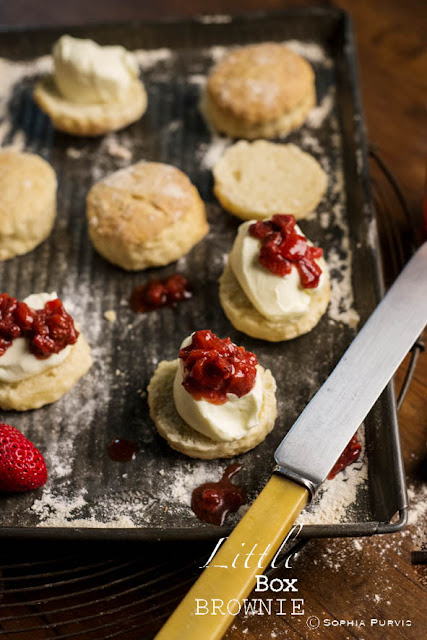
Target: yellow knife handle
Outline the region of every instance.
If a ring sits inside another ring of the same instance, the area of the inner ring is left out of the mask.
[[[303,487],[279,475],[273,475],[263,490],[229,537],[222,545],[201,575],[156,636],[154,640],[217,640],[221,638],[232,621],[238,606],[252,590],[256,583],[256,576],[262,574],[273,558],[297,517],[308,502],[308,491]],[[224,605],[213,616],[212,611],[213,604],[220,606],[222,601]],[[248,559],[247,555],[252,549],[253,553]]]

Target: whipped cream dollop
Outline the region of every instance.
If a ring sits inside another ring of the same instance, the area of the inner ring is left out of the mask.
[[[312,297],[318,295],[323,290],[328,278],[326,264],[322,257],[316,261],[323,270],[317,287],[313,289],[303,289],[297,268],[293,266],[291,272],[284,276],[278,276],[261,265],[259,261],[260,241],[249,234],[249,227],[257,221],[247,221],[240,226],[231,252],[229,256],[229,264],[242,289],[255,308],[266,318],[275,321],[304,313],[308,310]],[[305,237],[296,224],[295,228],[298,234]]]
[[[63,349],[57,354],[53,354],[45,359],[38,359],[30,352],[27,339],[21,337],[13,340],[12,344],[0,358],[0,382],[15,383],[30,377],[41,373],[63,362],[69,354],[71,348],[71,344]],[[44,308],[45,303],[54,300],[58,297],[55,291],[51,293],[44,293],[32,294],[23,300],[31,309],[40,310]]]
[[[215,404],[203,399],[197,400],[185,389],[182,383],[185,375],[183,360],[179,359],[179,366],[174,380],[173,393],[175,406],[182,419],[193,429],[213,440],[219,442],[236,440],[245,436],[251,429],[259,424],[259,419],[263,401],[263,385],[259,365],[257,365],[257,372],[254,385],[249,393],[240,397],[233,394],[227,394],[228,400],[223,404]],[[188,336],[182,343],[181,350],[191,344],[192,336]]]
[[[53,48],[54,70],[54,77],[57,89],[65,99],[78,103],[104,103],[123,99],[132,82],[138,79],[139,73],[137,64],[133,55],[121,46],[101,46],[89,39],[78,39],[64,34],[55,44]]]

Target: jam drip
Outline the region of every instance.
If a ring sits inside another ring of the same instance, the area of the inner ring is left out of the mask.
[[[29,308],[27,304],[5,294],[0,294],[0,356],[4,354],[16,338],[23,337],[29,339],[29,350],[37,359],[47,359],[50,355],[60,353],[66,346],[76,343],[79,334],[70,315],[66,312],[60,299],[48,301],[42,310],[34,310]]]
[[[296,223],[293,215],[276,214],[269,220],[256,222],[249,227],[249,234],[261,241],[261,247],[259,255],[259,263],[277,276],[284,276],[290,273],[293,265],[297,268],[303,288],[317,288],[322,270],[315,261],[323,256],[323,249],[310,246],[304,236],[298,234],[295,228]]]
[[[226,516],[231,512],[236,512],[243,505],[247,503],[247,497],[244,489],[231,483],[231,478],[242,469],[242,465],[236,463],[227,467],[220,481],[216,482],[207,482],[198,487],[193,490],[191,506],[194,513],[201,521],[220,526],[224,523]]]
[[[257,359],[254,354],[232,343],[230,338],[221,339],[209,330],[200,330],[193,334],[191,344],[180,350],[179,355],[184,365],[184,372],[183,387],[197,400],[204,399],[214,404],[224,404],[227,400],[227,394],[232,394],[241,397],[249,393],[255,384]]]
[[[153,279],[143,285],[136,287],[131,296],[130,301],[130,305],[133,311],[143,313],[154,311],[166,306],[171,307],[175,307],[179,302],[191,298],[193,294],[193,290],[190,284],[186,278],[179,274],[174,274],[163,280]]]
[[[340,472],[348,466],[357,460],[360,454],[362,446],[355,434],[342,453],[332,469],[328,475],[328,479],[331,480]]]
[[[135,441],[123,438],[116,438],[109,444],[108,449],[108,454],[111,460],[119,462],[129,462],[134,459],[139,451],[139,446]]]

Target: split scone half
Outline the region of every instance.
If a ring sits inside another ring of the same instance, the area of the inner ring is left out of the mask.
[[[213,128],[232,137],[249,139],[264,138],[272,138],[285,135],[302,125],[316,101],[314,73],[310,64],[283,44],[268,42],[237,48],[226,55],[211,71],[200,105],[201,111]]]
[[[240,225],[237,236],[223,273],[220,278],[220,301],[226,315],[235,328],[253,337],[273,342],[293,339],[312,330],[326,311],[330,298],[330,282],[327,264],[322,256],[323,252],[308,241],[296,224],[293,215],[276,215],[270,220],[261,222],[249,221]]]
[[[69,391],[80,378],[84,376],[92,364],[90,348],[83,336],[78,332],[71,317],[66,311],[55,293],[42,293],[29,295],[22,303],[6,294],[0,294],[0,409],[22,411],[39,408],[56,401]],[[13,338],[9,327],[13,327]]]
[[[25,254],[32,250],[46,239],[52,231],[56,215],[56,199],[57,181],[55,173],[50,164],[36,154],[20,152],[12,149],[6,149],[0,152],[0,260],[5,260],[15,256]]]
[[[235,345],[229,339],[221,340],[209,331],[197,331],[182,343],[179,359],[160,362],[148,386],[148,402],[151,416],[159,433],[172,448],[191,457],[203,459],[228,458],[246,452],[261,443],[273,428],[277,413],[275,393],[276,385],[271,372],[259,365],[255,355]],[[243,376],[229,376],[229,363],[234,363],[235,372],[241,372]]]
[[[141,161],[135,164],[113,173],[95,184],[88,193],[86,204],[90,238],[98,252],[109,261],[127,270],[141,270],[149,267],[166,265],[183,256],[206,235],[209,229],[206,217],[205,207],[196,188],[182,171],[168,164],[152,162]]]
[[[34,99],[41,109],[49,115],[55,128],[72,135],[81,136],[97,136],[121,129],[138,120],[144,113],[147,107],[147,96],[144,85],[139,78],[139,70],[136,62],[131,53],[120,46],[101,46],[91,40],[74,38],[64,35],[56,42],[53,48],[54,71],[52,75],[44,78],[37,83],[34,92]]]
[[[228,148],[213,168],[214,184],[214,192],[223,207],[231,213],[245,220],[259,220],[268,218],[280,211],[286,211],[297,219],[305,217],[317,207],[327,188],[327,176],[316,159],[293,144],[282,144],[259,140],[252,143],[241,140]]]

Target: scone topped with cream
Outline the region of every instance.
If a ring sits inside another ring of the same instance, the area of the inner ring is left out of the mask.
[[[21,302],[5,293],[0,294],[0,408],[4,410],[15,410],[20,411],[37,408],[56,401],[65,393],[85,374],[92,364],[89,346],[77,329],[72,318],[67,312],[57,294],[53,293],[31,294]]]
[[[271,138],[287,134],[292,130],[301,126],[316,101],[313,70],[308,62],[283,44],[271,42],[267,42],[238,48],[230,52],[214,67],[209,76],[206,89],[201,101],[201,110],[216,129],[232,137],[252,139],[259,138]]]
[[[318,322],[328,306],[330,295],[329,273],[321,248],[315,247],[305,237],[292,215],[277,214],[267,221],[249,221],[240,225],[228,262],[220,279],[220,300],[225,313],[236,328],[253,337],[275,342],[294,338],[311,330]]]
[[[52,51],[54,67],[53,75],[40,81],[35,88],[34,97],[37,103],[51,118],[55,128],[74,135],[95,136],[120,129],[139,119],[145,111],[147,104],[147,96],[143,85],[139,78],[139,70],[134,56],[121,46],[102,46],[89,39],[78,39],[64,34],[55,44]]]
[[[207,329],[194,332],[182,342],[178,360],[160,363],[148,387],[148,400],[151,416],[159,432],[173,448],[192,457],[206,459],[229,457],[248,451],[258,445],[273,428],[276,415],[275,382],[271,372],[262,368],[254,354],[232,343],[229,338],[221,339]]]

